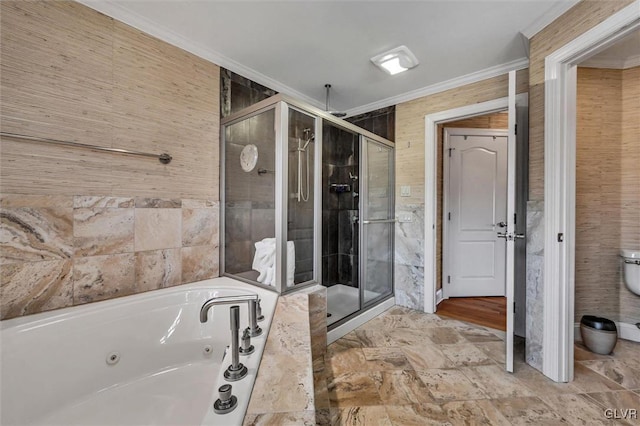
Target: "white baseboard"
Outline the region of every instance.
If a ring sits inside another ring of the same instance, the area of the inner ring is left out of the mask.
[[[640,342],[640,329],[634,324],[625,323],[619,322],[615,322],[618,330],[618,336],[619,338],[636,342]],[[574,340],[578,342],[582,342],[580,331],[580,323],[576,322],[574,325]]]
[[[640,342],[640,330],[635,324],[631,324],[627,323],[618,322],[616,323],[618,330],[618,336],[623,339],[630,340],[636,342]]]
[[[437,305],[444,299],[443,295],[443,291],[442,289],[438,289],[436,292],[436,305]]]
[[[327,333],[327,344],[330,344],[367,322],[394,306],[395,306],[395,298],[391,298],[366,311],[332,330]]]

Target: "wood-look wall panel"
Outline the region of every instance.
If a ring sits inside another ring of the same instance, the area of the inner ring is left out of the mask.
[[[529,200],[542,200],[544,196],[544,62],[547,56],[601,22],[621,9],[631,4],[634,0],[616,0],[612,1],[590,0],[583,0],[577,4],[530,39],[529,87],[529,127]]]
[[[2,67],[1,86],[3,103],[0,108],[3,131],[155,153],[169,152],[175,159],[166,166],[153,159],[2,139],[2,193],[141,196],[168,198],[219,198],[219,67],[75,2],[2,2],[1,6]]]

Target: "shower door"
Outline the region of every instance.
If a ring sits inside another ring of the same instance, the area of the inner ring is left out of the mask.
[[[363,308],[391,295],[393,290],[394,230],[395,226],[394,211],[394,185],[393,181],[394,171],[393,149],[386,145],[363,137],[362,161],[361,214],[361,250],[362,256],[361,265],[361,301]]]

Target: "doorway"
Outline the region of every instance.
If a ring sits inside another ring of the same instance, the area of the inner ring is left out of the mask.
[[[431,207],[425,208],[425,259],[431,259],[425,262],[425,312],[435,313],[437,304],[443,297],[443,289],[437,289],[437,251],[437,234],[436,225],[439,215],[437,214],[438,160],[442,155],[437,148],[437,125],[508,110],[507,205],[507,226],[504,232],[500,233],[506,247],[506,286],[505,290],[506,302],[506,331],[505,335],[506,367],[507,371],[513,371],[514,337],[516,325],[520,328],[519,334],[524,335],[525,313],[525,282],[526,272],[524,268],[525,243],[524,238],[527,185],[526,178],[526,162],[528,150],[528,103],[527,93],[516,95],[516,87],[523,87],[517,80],[517,72],[509,72],[508,97],[475,104],[431,114],[425,117],[425,201]]]
[[[506,247],[497,234],[507,227],[507,146],[506,113],[497,113],[486,117],[480,117],[448,124],[443,130],[443,181],[441,194],[443,198],[442,219],[442,285],[444,298],[457,297],[505,296]],[[463,125],[482,118],[489,122],[504,124],[504,129],[458,128],[458,123]]]
[[[555,381],[566,382],[573,380],[574,354],[574,343],[576,227],[576,113],[577,65],[609,47],[640,28],[640,10],[636,1],[618,12],[545,58],[545,203],[544,220],[543,353],[543,373]]]

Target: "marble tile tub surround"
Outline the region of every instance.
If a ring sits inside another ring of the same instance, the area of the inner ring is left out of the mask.
[[[0,234],[2,274],[0,280],[0,317],[4,319],[182,284],[218,276],[218,244],[219,202],[213,200],[147,198],[143,197],[77,196],[3,194],[0,198]]]
[[[515,373],[504,372],[504,349],[503,334],[499,331],[396,306],[333,343],[329,346],[322,365],[313,364],[317,375],[323,374],[328,382],[327,408],[319,408],[320,395],[316,394],[317,424],[346,425],[407,425],[452,424],[518,425],[523,424],[554,425],[639,424],[637,419],[607,420],[605,409],[640,408],[640,396],[637,391],[640,364],[636,361],[640,344],[623,340],[613,356],[601,357],[576,346],[576,379],[571,383],[555,383],[524,362],[523,340],[516,345]]]
[[[245,425],[278,424],[278,418],[286,424],[305,424],[308,419],[314,425],[314,390],[312,362],[312,349],[310,325],[310,304],[309,294],[296,293],[280,297],[278,301],[247,411],[244,422]]]

